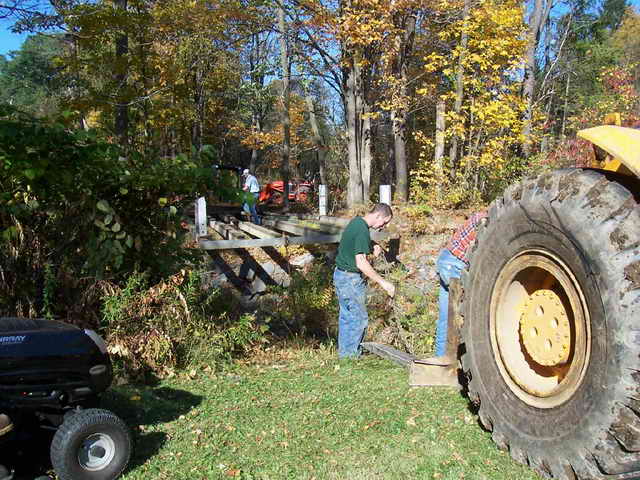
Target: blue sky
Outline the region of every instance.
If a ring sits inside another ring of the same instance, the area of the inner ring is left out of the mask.
[[[0,22],[0,54],[6,55],[9,52],[13,50],[18,50],[23,41],[27,36],[27,34],[15,34],[10,31],[10,23]],[[640,0],[631,0],[630,3],[640,10]]]
[[[18,50],[23,41],[27,35],[25,34],[17,35],[19,34],[13,34],[9,29],[10,24],[0,23],[0,54],[6,54],[10,51],[14,50]]]

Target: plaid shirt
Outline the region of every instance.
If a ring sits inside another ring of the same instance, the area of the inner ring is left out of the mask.
[[[458,228],[448,243],[446,248],[456,257],[462,261],[468,263],[467,255],[470,247],[476,239],[477,227],[481,221],[483,219],[487,217],[487,211],[482,211],[472,215],[463,225]]]

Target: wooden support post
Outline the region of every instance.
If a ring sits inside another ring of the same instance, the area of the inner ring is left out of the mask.
[[[263,251],[269,255],[272,260],[285,272],[290,275],[292,270],[292,267],[288,260],[284,258],[276,248],[272,247],[263,247]]]
[[[319,190],[318,188],[319,196],[319,213],[322,217],[327,215],[327,199],[328,201],[327,192],[327,186],[325,185],[319,185]]]
[[[379,198],[380,203],[383,203],[388,205],[391,206],[391,185],[380,185],[379,190]]]
[[[194,221],[195,225],[194,234],[195,240],[197,241],[199,237],[207,235],[207,222],[206,201],[204,197],[199,197],[195,203],[195,217]]]
[[[248,253],[246,249],[236,249],[235,252],[243,261],[240,271],[240,278],[247,278],[249,271],[253,271],[256,276],[266,285],[276,285],[277,283],[264,269],[257,260]]]
[[[251,291],[247,287],[246,282],[236,275],[232,267],[222,258],[218,252],[214,251],[210,251],[208,252],[212,259],[214,263],[232,284],[245,295],[250,295]]]

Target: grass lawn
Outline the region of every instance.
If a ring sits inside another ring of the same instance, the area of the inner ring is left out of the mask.
[[[538,479],[536,474],[512,461],[508,454],[498,451],[487,432],[483,431],[470,411],[467,400],[453,389],[408,388],[407,371],[387,361],[367,355],[358,361],[338,361],[330,350],[297,355],[270,365],[237,366],[224,374],[202,371],[190,372],[192,376],[167,380],[154,387],[117,386],[105,398],[105,406],[119,413],[133,428],[136,441],[134,455],[125,479],[314,479]]]

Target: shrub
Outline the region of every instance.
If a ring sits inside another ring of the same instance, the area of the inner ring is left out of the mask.
[[[150,285],[146,274],[133,273],[122,288],[110,284],[104,288],[103,327],[109,346],[109,350],[121,370],[134,377],[153,373],[161,376],[171,374],[175,369],[196,363],[206,363],[210,365],[225,361],[263,341],[267,330],[266,326],[256,324],[254,315],[242,314],[226,293],[219,290],[203,291],[202,276],[199,272],[188,272],[184,270],[154,285]]]
[[[198,156],[180,155],[172,158],[146,157],[133,152],[124,158],[117,147],[102,140],[96,132],[70,129],[61,121],[38,120],[19,113],[9,107],[0,107],[0,231],[0,256],[3,260],[0,281],[0,315],[69,317],[74,305],[82,301],[84,289],[103,279],[119,285],[134,271],[147,271],[150,281],[156,282],[198,261],[202,254],[199,250],[184,248],[186,231],[181,225],[180,213],[199,195],[215,190],[220,195],[237,195],[237,190],[223,177],[214,180],[210,166],[214,153],[206,147]],[[89,323],[95,312],[78,311],[85,318],[73,320]]]

